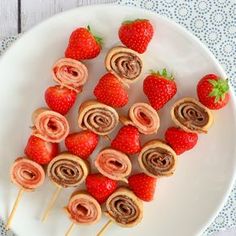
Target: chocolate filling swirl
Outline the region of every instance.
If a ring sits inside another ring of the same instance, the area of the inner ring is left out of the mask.
[[[189,132],[196,132],[198,133],[207,132],[207,128],[211,125],[212,121],[212,119],[210,111],[196,100],[191,98],[186,98],[177,102],[172,109],[172,118],[175,122],[178,125],[182,128]]]
[[[135,79],[139,77],[142,71],[142,62],[140,58],[138,53],[130,49],[123,47],[115,47],[109,51],[105,61],[106,67],[108,71],[113,72],[119,77],[127,80],[130,82],[134,81]]]
[[[162,176],[167,176],[172,175],[175,169],[176,161],[176,155],[174,151],[167,145],[159,141],[151,141],[144,146],[139,156],[139,163],[140,165],[148,175],[155,177]]]
[[[119,190],[118,190],[109,197],[106,203],[107,213],[115,222],[123,226],[131,226],[135,225],[141,221],[142,217],[142,204],[140,200],[136,198],[130,190],[123,188],[125,189]]]
[[[89,101],[81,105],[81,109],[80,109],[78,121],[79,125],[82,129],[88,129],[99,135],[106,135],[113,131],[115,127],[116,127],[119,121],[118,115],[116,111],[116,110],[111,107],[101,103],[97,102],[93,102]]]
[[[47,171],[49,178],[55,183],[60,186],[65,188],[69,187],[73,187],[78,185],[85,179],[88,174],[88,171],[87,166],[84,161],[77,156],[76,156],[69,154],[62,154],[52,159],[53,160],[49,163]]]

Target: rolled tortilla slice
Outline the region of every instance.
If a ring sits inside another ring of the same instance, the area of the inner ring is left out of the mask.
[[[155,109],[150,106],[149,104],[145,103],[136,103],[132,105],[129,110],[129,115],[130,119],[133,123],[138,129],[140,133],[147,134],[152,134],[157,133],[157,131],[159,128],[160,124],[160,120],[158,114]]]
[[[88,78],[88,71],[85,65],[82,63],[76,60],[68,58],[61,58],[54,64],[52,73],[53,75],[53,79],[62,86],[66,87],[78,93],[82,90],[82,87],[86,82]]]
[[[65,188],[70,187],[75,187],[82,183],[86,178],[89,172],[89,168],[87,162],[79,157],[71,154],[69,153],[63,153],[59,155],[52,159],[47,168],[47,173],[50,180],[58,186],[61,187]]]
[[[176,167],[177,159],[176,153],[174,151],[170,146],[162,142],[157,140],[153,140],[145,144],[140,153],[138,157],[138,161],[140,166],[147,175],[154,177],[169,176],[173,174]]]
[[[10,173],[11,178],[12,182],[19,186],[19,187],[24,189],[26,191],[32,191],[38,187],[42,185],[45,179],[45,173],[43,169],[40,165],[33,161],[25,157],[21,157],[16,159],[11,168]]]
[[[132,167],[131,161],[127,155],[119,151],[115,150],[111,148],[109,148],[102,150],[97,156],[95,161],[95,165],[99,172],[105,176],[111,179],[116,180],[126,181],[126,177],[131,173]]]
[[[118,124],[119,120],[119,117],[117,111],[113,108],[109,106],[99,102],[95,101],[87,101],[83,103],[82,103],[79,110],[78,123],[79,127],[83,129],[88,129],[99,135],[106,135],[110,133],[115,129]]]
[[[111,49],[108,53],[105,59],[105,66],[108,71],[114,74],[124,82],[127,83],[131,83],[138,79],[141,73],[142,73],[143,65],[140,54],[136,52],[131,49],[121,46],[119,46]]]
[[[143,217],[143,204],[141,200],[135,196],[135,194],[130,190],[126,188],[122,187],[118,189],[107,199],[106,203],[106,207],[107,211],[105,213],[110,219],[119,225],[123,227],[132,227],[140,223]]]
[[[33,133],[33,135],[38,137],[42,139],[47,142],[58,143],[65,139],[66,137],[69,133],[69,124],[66,118],[62,115],[60,113],[43,108],[40,108],[35,111],[34,112],[32,116],[32,120],[34,124]]]
[[[75,223],[78,224],[94,224],[98,222],[101,218],[102,213],[101,208],[101,207],[95,198],[90,195],[89,194],[84,192],[77,191],[72,194],[72,195],[67,206],[68,207],[65,207],[66,212],[71,220]]]
[[[209,129],[213,122],[213,116],[210,110],[193,98],[189,97],[187,97],[177,101],[173,106],[171,110],[171,116],[174,123],[187,132],[200,133],[207,133]]]

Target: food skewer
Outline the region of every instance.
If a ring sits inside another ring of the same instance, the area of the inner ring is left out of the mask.
[[[67,230],[65,235],[68,236],[70,235],[73,229],[76,224],[93,224],[97,223],[100,219],[102,214],[101,207],[97,200],[85,191],[75,191],[71,196],[68,204],[65,208],[65,210],[68,216],[72,222]]]
[[[71,154],[69,153],[63,153],[53,158],[55,159],[52,159],[48,166],[47,170],[47,174],[50,180],[56,185],[56,189],[44,213],[43,214],[42,221],[46,220],[50,212],[54,206],[57,199],[62,189],[62,188],[75,187],[82,183],[85,179],[87,176],[89,172],[89,168],[87,162],[79,157]]]
[[[25,191],[34,191],[35,189],[43,184],[45,177],[45,173],[43,169],[40,165],[33,161],[28,159],[25,157],[21,157],[16,159],[12,166],[10,171],[11,177],[11,181],[20,187],[18,194],[11,212],[8,218],[6,225],[6,230],[10,229],[11,224],[22,196]]]
[[[106,201],[105,206],[106,204],[106,210],[105,215],[106,215],[110,218],[102,228],[97,235],[98,236],[102,236],[107,229],[111,224],[115,222],[117,224],[123,227],[132,227],[138,224],[142,220],[143,216],[143,204],[141,200],[130,190],[127,188],[121,187],[118,189],[112,194],[109,197]],[[129,212],[126,211],[127,208],[130,208]]]

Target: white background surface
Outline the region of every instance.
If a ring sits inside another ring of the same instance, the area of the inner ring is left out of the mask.
[[[17,34],[18,33],[26,31],[39,22],[48,17],[58,12],[82,5],[92,4],[99,3],[111,3],[116,1],[114,0],[39,0],[35,1],[29,0],[0,0],[0,38]],[[217,236],[236,236],[236,230],[230,230],[230,231],[218,233]]]

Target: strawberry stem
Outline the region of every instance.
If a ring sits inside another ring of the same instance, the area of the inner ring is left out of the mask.
[[[88,25],[87,27],[88,31],[92,34],[97,43],[101,46],[102,46],[103,42],[103,38],[94,34],[92,31],[90,26]]]
[[[216,103],[220,101],[223,101],[225,98],[226,93],[230,90],[229,89],[228,79],[224,80],[225,79],[212,80],[214,79],[209,79],[208,82],[212,85],[213,89],[212,90],[209,94],[210,97],[215,97],[215,101],[214,102]]]
[[[168,73],[168,72],[166,68],[161,69],[163,70],[158,71],[150,70],[150,71],[152,75],[161,76],[169,80],[174,80],[173,74]]]

